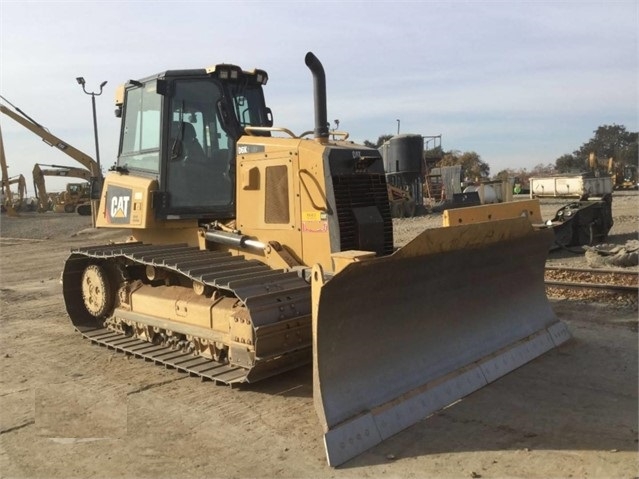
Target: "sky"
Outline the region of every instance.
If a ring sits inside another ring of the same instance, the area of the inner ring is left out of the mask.
[[[441,135],[443,150],[474,151],[490,166],[491,176],[506,168],[520,169],[548,164],[591,139],[598,126],[616,124],[639,132],[639,1],[371,1],[80,1],[0,1],[0,94],[68,143],[95,158],[91,97],[76,83],[76,77],[84,76],[87,90],[98,92],[100,83],[108,81],[96,103],[100,156],[103,172],[116,162],[120,120],[114,116],[114,92],[118,85],[170,69],[202,68],[219,63],[233,63],[245,69],[262,68],[270,75],[264,92],[276,124],[299,134],[313,128],[312,76],[304,63],[305,52],[312,51],[323,64],[326,73],[329,121],[339,120],[339,129],[348,131],[353,142],[373,141],[385,134]],[[2,114],[0,121],[10,176],[24,174],[32,196],[31,171],[35,163],[80,166],[76,162]],[[48,178],[48,191],[60,191],[67,182],[61,178]]]

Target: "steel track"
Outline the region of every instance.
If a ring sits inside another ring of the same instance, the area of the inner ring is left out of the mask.
[[[225,252],[204,251],[181,244],[160,246],[137,243],[127,243],[75,249],[65,264],[63,287],[67,310],[76,329],[91,342],[203,378],[226,384],[252,382],[311,362],[310,322],[310,286],[295,273],[274,270],[259,261],[251,260]],[[102,323],[89,316],[82,305],[80,278],[88,260],[117,260],[140,265],[158,267],[235,296],[248,308],[258,340],[269,341],[276,344],[278,352],[256,360],[256,364],[251,368],[222,363],[163,345],[154,344],[104,328]],[[308,329],[308,335],[298,333]]]

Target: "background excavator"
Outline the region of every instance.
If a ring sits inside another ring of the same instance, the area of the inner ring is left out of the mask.
[[[13,196],[10,187],[8,169],[5,153],[1,129],[0,130],[0,158],[1,180],[2,182],[0,192],[1,193],[0,206],[3,212],[6,211],[8,216],[17,216],[17,212],[13,209]]]
[[[11,208],[16,211],[20,211],[28,207],[27,200],[27,190],[26,181],[23,175],[21,174],[10,178],[5,182],[3,182],[3,198],[5,198],[2,205],[2,210],[3,212]],[[11,200],[8,200],[9,195],[4,192],[5,184],[8,190],[13,185],[17,185],[17,197],[11,192]]]
[[[8,216],[17,216],[19,211],[28,208],[30,205],[27,200],[27,187],[25,177],[21,174],[9,177],[1,129],[0,132],[0,162],[1,176],[1,191],[0,210],[7,213]],[[11,190],[11,185],[17,185],[17,197]]]
[[[314,130],[297,135],[285,128],[273,126],[273,114],[264,102],[263,87],[269,78],[263,69],[246,71],[235,65],[219,64],[205,69],[171,70],[139,80],[131,80],[118,91],[116,105],[122,121],[118,160],[104,182],[96,226],[132,229],[129,242],[76,248],[66,260],[62,278],[65,306],[75,329],[93,342],[225,384],[251,383],[312,362],[314,404],[322,426],[328,463],[334,467],[567,340],[569,332],[553,313],[545,294],[543,271],[553,231],[534,228],[526,216],[426,230],[401,249],[395,249],[383,160],[379,151],[347,141],[348,133],[328,130],[325,73],[319,60],[310,52],[304,59],[313,76],[315,107]]]
[[[82,165],[89,172],[90,194],[91,202],[88,212],[93,211],[93,222],[95,225],[95,215],[102,186],[103,176],[96,161],[88,155],[72,146],[53,134],[46,128],[37,122],[23,111],[14,105],[1,95],[0,98],[5,104],[0,103],[0,112],[10,118],[41,138],[48,146],[55,147]],[[79,214],[87,214],[87,206],[82,206],[82,208],[77,208]]]
[[[38,201],[38,211],[43,212],[52,209],[70,213],[76,212],[81,215],[91,215],[90,188],[91,172],[87,169],[55,165],[35,164],[33,171],[33,177],[34,187]],[[47,192],[46,187],[45,176],[50,176],[76,178],[80,178],[87,181],[84,183],[68,183],[64,192],[58,195],[53,205],[50,205],[50,197]],[[49,167],[42,170],[41,166]]]

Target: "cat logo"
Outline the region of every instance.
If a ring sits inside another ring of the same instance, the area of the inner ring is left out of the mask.
[[[111,199],[111,203],[110,207],[111,209],[110,213],[112,218],[125,218],[127,215],[128,207],[130,200],[130,196],[113,196]]]
[[[119,224],[124,224],[129,223],[131,208],[131,203],[132,191],[127,188],[123,188],[115,186],[109,186],[107,194],[107,201],[106,208],[107,218],[110,223]]]

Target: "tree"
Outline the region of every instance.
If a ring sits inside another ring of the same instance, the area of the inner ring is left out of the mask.
[[[578,149],[571,154],[565,154],[558,158],[555,163],[557,170],[562,173],[574,171],[587,171],[588,167],[588,160],[590,153],[594,153],[596,158],[605,160],[612,157],[617,164],[637,164],[637,159],[639,156],[639,145],[638,143],[639,133],[627,131],[625,126],[613,124],[599,126],[594,132],[594,137],[585,143]]]
[[[573,154],[582,158],[587,159],[590,153],[593,151],[598,158],[608,158],[612,157],[617,161],[623,163],[636,162],[637,154],[637,143],[638,133],[628,132],[623,125],[605,125],[598,127],[593,138],[586,143],[578,150]]]
[[[571,173],[584,171],[587,164],[586,160],[577,157],[571,154],[564,154],[556,160],[555,165],[557,172],[562,173]]]
[[[526,187],[529,183],[529,179],[532,177],[538,177],[551,176],[557,173],[554,165],[549,163],[545,165],[541,162],[533,167],[530,171],[525,168],[513,169],[509,168],[500,171],[493,179],[497,180],[506,181],[510,178],[514,178],[515,182]]]
[[[440,167],[460,165],[462,166],[463,174],[472,181],[489,178],[490,166],[481,159],[480,155],[473,151],[463,153],[456,150],[451,150],[451,151],[444,153],[442,160],[436,165]]]
[[[368,140],[364,140],[364,146],[366,146],[372,148],[378,148],[382,146],[385,142],[391,139],[394,135],[380,135],[378,138],[377,143],[374,143]]]
[[[539,176],[551,176],[556,173],[555,165],[549,163],[545,165],[543,163],[539,163],[533,167],[533,168],[530,172],[530,176],[538,177]]]
[[[500,171],[495,175],[493,179],[496,180],[507,181],[509,177],[510,178],[519,177],[518,170],[516,170],[508,168]]]

